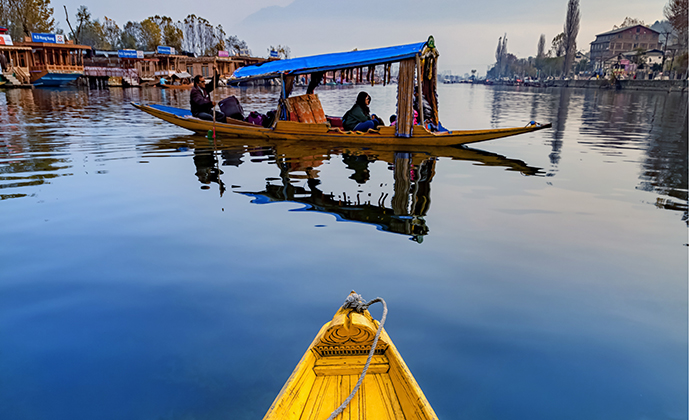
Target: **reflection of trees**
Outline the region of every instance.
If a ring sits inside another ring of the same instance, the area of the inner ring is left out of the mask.
[[[549,158],[552,165],[556,168],[560,160],[560,154],[563,144],[563,140],[568,114],[568,109],[570,105],[571,89],[563,88],[560,91],[555,121],[553,124],[554,129],[553,132],[553,137],[551,144],[552,149]]]
[[[605,154],[619,154],[625,149],[643,150],[645,154],[640,175],[639,189],[659,194],[656,203],[657,207],[683,212],[683,220],[688,221],[688,104],[686,95],[661,93],[621,92],[587,90],[585,94],[582,131],[587,134],[588,142],[580,141]]]
[[[648,143],[638,188],[647,191],[653,191],[660,195],[657,199],[656,205],[661,208],[683,212],[683,220],[688,224],[688,104],[686,96],[676,95],[658,98],[654,105],[654,112],[660,117],[653,119],[654,123],[648,137]]]

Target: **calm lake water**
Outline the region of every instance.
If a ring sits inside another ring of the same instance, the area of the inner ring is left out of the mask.
[[[688,97],[660,92],[510,88],[441,84],[439,91],[441,121],[452,130],[523,126],[531,120],[554,123],[552,129],[473,145],[473,149],[441,148],[362,149],[336,144],[270,144],[264,141],[221,141],[215,154],[212,142],[135,110],[130,101],[187,107],[189,93],[148,89],[48,89],[0,91],[0,418],[9,420],[108,419],[261,419],[320,327],[330,319],[352,289],[369,299],[382,296],[390,307],[386,328],[440,419],[688,419]],[[343,115],[363,88],[373,96],[372,111],[387,119],[395,110],[396,87],[323,88],[318,92],[328,115]],[[277,88],[221,89],[216,98],[236,94],[247,111],[275,108]],[[374,305],[371,314],[381,317],[381,305]]]

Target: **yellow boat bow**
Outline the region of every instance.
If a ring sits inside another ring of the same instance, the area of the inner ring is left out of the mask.
[[[358,382],[375,339],[379,323],[374,320],[367,309],[347,307],[348,302],[361,301],[359,295],[352,292],[345,304],[335,315],[332,320],[323,326],[266,414],[263,420],[326,420],[346,399]],[[387,333],[382,329],[367,371],[360,388],[346,407],[333,419],[364,420],[400,420],[404,419],[437,420],[436,415]]]

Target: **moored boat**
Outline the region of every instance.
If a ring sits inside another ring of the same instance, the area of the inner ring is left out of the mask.
[[[328,418],[356,420],[364,419],[395,420],[411,419],[426,420],[437,420],[437,416],[390,338],[383,328],[387,311],[385,304],[381,324],[374,320],[367,309],[368,305],[383,300],[378,298],[366,303],[353,291],[343,306],[336,313],[332,320],[323,326],[296,367],[264,417],[264,420],[324,420]]]
[[[228,119],[228,123],[216,123],[193,117],[188,110],[151,104],[132,104],[137,108],[166,121],[197,133],[205,133],[211,130],[222,136],[237,137],[251,137],[275,140],[330,141],[351,144],[376,144],[445,146],[466,144],[530,132],[550,127],[550,124],[539,124],[533,121],[522,127],[479,130],[445,130],[439,120],[438,109],[436,65],[438,56],[433,37],[429,37],[426,42],[369,50],[355,51],[273,61],[237,69],[229,80],[230,84],[266,79],[279,79],[282,88],[276,112],[277,118],[270,127],[255,126],[242,121]],[[374,83],[378,79],[384,84],[391,82],[391,63],[399,63],[396,120],[395,126],[381,126],[366,132],[348,131],[343,128],[340,118],[327,117],[317,95],[313,93],[327,72],[340,72],[340,80]],[[308,75],[310,81],[305,95],[290,97],[296,81]],[[376,66],[383,66],[382,77],[376,74]]]

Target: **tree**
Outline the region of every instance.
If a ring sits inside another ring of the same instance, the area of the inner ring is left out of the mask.
[[[669,0],[669,3],[665,5],[663,11],[665,16],[674,28],[678,37],[679,44],[684,48],[687,48],[688,34],[688,0]]]
[[[496,61],[494,77],[499,78],[503,73],[503,69],[505,65],[505,60],[507,52],[507,34],[504,34],[504,37],[499,37],[498,43],[496,51]]]
[[[179,28],[183,25],[180,22],[176,23],[169,17],[156,15],[155,17],[148,18],[158,25],[161,33],[161,40],[163,45],[172,47],[178,50],[182,50],[182,44],[184,36],[183,31]]]
[[[161,44],[161,31],[158,25],[154,22],[152,18],[148,18],[140,23],[140,33],[139,44],[143,50],[154,51],[158,48],[156,47]]]
[[[549,50],[549,55],[552,55],[556,57],[561,57],[565,52],[565,33],[561,33],[553,38],[550,51]]]
[[[120,39],[120,46],[124,49],[134,49],[138,48],[138,41],[140,37],[141,31],[141,27],[140,23],[128,21],[125,25],[121,34]]]
[[[567,9],[566,20],[564,27],[564,50],[565,56],[563,73],[567,75],[570,73],[575,54],[577,50],[576,39],[579,32],[580,19],[579,0],[569,0]]]
[[[53,17],[54,10],[50,5],[50,0],[0,0],[0,26],[6,26],[9,30],[9,34],[15,39],[20,40],[25,36],[31,36],[31,32],[42,33],[50,33],[56,31],[55,21]]]
[[[541,34],[541,35],[538,42],[537,51],[537,58],[541,58],[545,57],[545,43],[546,37],[545,39],[545,34]]]
[[[120,44],[121,32],[122,32],[119,27],[114,20],[110,19],[106,16],[102,25],[102,29],[104,41],[105,44],[107,44],[107,49],[112,50],[117,49]]]
[[[183,33],[181,29],[173,25],[166,25],[163,30],[163,41],[164,45],[168,46],[173,47],[177,50],[182,50]]]
[[[628,17],[626,17],[620,26],[614,25],[612,29],[614,30],[638,25],[645,25],[644,21],[639,19]]]
[[[218,50],[225,50],[225,33],[221,25],[214,27],[205,19],[192,14],[187,16],[182,23],[184,36],[183,46],[185,50],[193,52],[198,55],[216,55]]]
[[[226,38],[226,46],[231,50],[235,52],[235,54],[239,54],[249,49],[248,48],[247,44],[244,40],[240,40],[236,35],[231,35]]]
[[[98,20],[91,20],[91,14],[86,6],[81,5],[77,11],[77,29],[72,34],[72,38],[76,43],[90,46],[93,48],[101,49],[110,48],[109,44],[105,39],[105,35],[102,26]]]
[[[287,46],[278,45],[277,47],[273,47],[272,45],[268,48],[268,52],[275,51],[278,53],[278,57],[281,59],[289,59],[290,57],[290,48]]]

